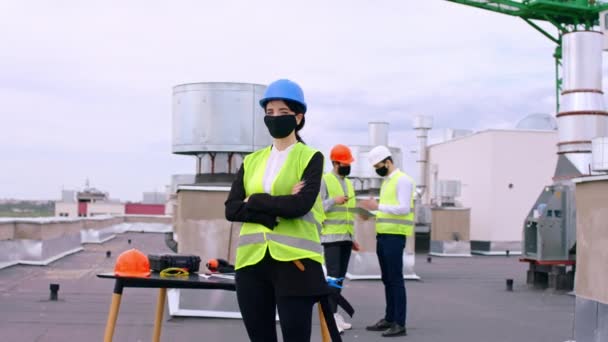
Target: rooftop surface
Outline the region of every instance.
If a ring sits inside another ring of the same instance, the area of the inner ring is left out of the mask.
[[[525,282],[526,265],[518,262],[518,257],[433,258],[431,263],[427,263],[426,255],[418,255],[415,271],[423,280],[406,282],[408,301],[408,336],[389,339],[422,342],[464,342],[483,341],[506,342],[524,341],[543,342],[561,342],[573,339],[574,297],[562,293],[528,288]],[[115,259],[120,252],[135,247],[147,253],[171,252],[164,244],[163,234],[145,233],[125,233],[102,245],[85,245],[84,251],[61,259],[46,267],[30,266],[14,266],[0,270],[0,341],[50,342],[55,341],[102,341],[113,288],[113,281],[96,278],[97,273],[112,271]],[[162,341],[248,341],[242,320],[177,317],[172,318],[165,313],[162,335]],[[378,333],[365,331],[365,326],[381,318],[384,308],[384,292],[380,281],[359,281],[347,281],[343,295],[355,306],[355,316],[349,320],[354,327],[343,335],[343,341],[387,341]],[[157,289],[128,289],[124,293],[113,341],[151,341]],[[49,283],[60,283],[59,301],[49,302]],[[319,326],[315,309],[312,341],[320,341]],[[514,292],[506,292],[505,278],[514,278]],[[112,258],[106,258],[106,250],[112,251]]]

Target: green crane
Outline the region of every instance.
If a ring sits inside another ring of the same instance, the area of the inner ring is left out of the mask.
[[[566,33],[578,30],[590,30],[599,24],[599,14],[604,11],[608,10],[608,5],[604,1],[586,0],[446,0],[449,1],[509,15],[519,17],[552,41],[557,45],[554,55],[555,61],[556,87],[556,112],[559,112],[560,103],[559,98],[561,91],[561,81],[560,70],[562,55],[562,35]],[[553,36],[535,23],[534,21],[543,21],[548,22],[557,28],[558,33],[557,36]]]

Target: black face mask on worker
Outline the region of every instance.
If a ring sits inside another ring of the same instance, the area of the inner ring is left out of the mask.
[[[349,165],[345,166],[339,166],[337,171],[339,176],[347,176],[350,174],[351,170],[351,166]]]
[[[388,167],[385,165],[381,167],[375,169],[376,172],[379,176],[384,177],[388,174]]]
[[[297,126],[297,123],[295,115],[289,115],[273,116],[267,115],[264,117],[264,121],[272,137],[277,139],[284,138],[290,135],[294,131]]]

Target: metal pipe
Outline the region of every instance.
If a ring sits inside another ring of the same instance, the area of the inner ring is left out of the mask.
[[[59,284],[50,284],[50,301],[57,301],[58,299],[58,292],[60,287]]]
[[[429,116],[415,116],[413,123],[413,127],[416,131],[416,135],[418,143],[418,156],[416,161],[418,166],[418,178],[417,185],[418,195],[421,199],[426,190],[427,184],[428,163],[427,156],[427,151],[428,131],[432,128],[433,122],[433,118]]]
[[[197,155],[196,156],[196,174],[201,174],[202,172],[202,161],[203,155],[201,154]]]
[[[169,248],[174,252],[177,253],[178,249],[178,242],[174,240],[174,233],[172,232],[166,232],[164,237],[165,245]]]

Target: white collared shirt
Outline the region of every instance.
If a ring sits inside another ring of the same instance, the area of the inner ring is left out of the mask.
[[[407,177],[401,177],[397,183],[397,197],[399,204],[393,205],[383,204],[379,204],[378,210],[385,213],[396,215],[406,215],[410,213],[411,198],[413,189],[413,185]],[[387,176],[385,180],[386,181],[391,178],[394,177],[399,169],[396,169]]]
[[[269,194],[271,193],[272,185],[284,163],[289,153],[296,143],[294,143],[282,151],[279,151],[273,144],[270,155],[268,159],[266,169],[264,175],[263,181],[264,191]]]

